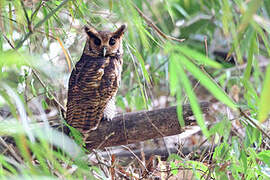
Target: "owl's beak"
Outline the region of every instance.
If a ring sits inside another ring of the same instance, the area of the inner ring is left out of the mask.
[[[106,51],[106,47],[103,47],[103,57],[105,57],[106,53],[107,49]]]

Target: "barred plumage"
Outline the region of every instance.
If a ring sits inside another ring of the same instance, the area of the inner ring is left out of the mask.
[[[88,37],[84,50],[83,55],[77,63],[71,74],[69,81],[68,99],[67,108],[67,123],[84,134],[96,129],[98,126],[102,118],[112,119],[115,113],[115,108],[114,101],[121,79],[123,49],[122,48],[122,38],[127,26],[123,25],[115,32],[101,31],[97,31],[93,28],[85,27]]]

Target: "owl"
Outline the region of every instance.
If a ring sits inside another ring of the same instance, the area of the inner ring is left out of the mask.
[[[85,27],[85,31],[87,35],[87,38],[83,53],[80,59],[76,64],[72,72],[69,80],[68,89],[67,114],[66,117],[67,123],[78,130],[84,135],[96,129],[102,119],[111,120],[115,114],[115,98],[121,79],[121,75],[123,60],[122,61],[123,51],[122,42],[123,36],[127,28],[126,25],[123,25],[114,32],[106,31],[98,31],[92,27]]]

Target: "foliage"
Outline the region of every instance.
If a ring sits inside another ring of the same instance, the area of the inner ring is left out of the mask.
[[[209,166],[199,161],[188,160],[178,155],[172,155],[168,160],[175,175],[180,168],[192,169],[195,178],[236,179],[269,179],[270,154],[268,144],[267,128],[261,123],[267,123],[269,111],[270,73],[269,61],[270,51],[269,39],[270,29],[270,0],[211,0],[207,1],[173,0],[156,1],[138,0],[99,1],[71,0],[40,1],[34,0],[0,0],[0,119],[1,146],[5,146],[5,141],[12,137],[20,153],[13,152],[11,148],[0,156],[1,167],[0,172],[1,178],[17,177],[27,179],[31,177],[42,178],[94,178],[93,174],[102,179],[110,178],[102,169],[89,165],[84,150],[68,137],[50,127],[56,122],[61,124],[63,120],[60,111],[64,109],[66,102],[67,81],[72,68],[80,56],[84,45],[83,25],[91,25],[101,29],[114,29],[122,23],[128,23],[128,33],[124,39],[125,53],[121,89],[117,97],[117,106],[124,111],[132,111],[157,107],[156,102],[160,97],[165,96],[167,105],[178,104],[179,123],[183,125],[181,104],[189,100],[196,119],[209,143],[215,142],[215,150],[208,160]],[[196,91],[198,84],[203,86],[220,102],[226,105],[217,116],[218,121],[209,129],[199,107],[198,100],[202,100],[201,94]],[[239,123],[244,132],[234,134],[232,115]],[[222,60],[214,53],[218,50],[228,51]],[[241,90],[237,93],[231,92],[236,87]],[[233,59],[233,65],[228,62],[229,58]],[[185,42],[178,42],[183,37]],[[4,112],[11,112],[6,116]]]

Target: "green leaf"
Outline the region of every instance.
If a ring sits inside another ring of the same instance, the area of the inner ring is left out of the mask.
[[[109,0],[109,7],[110,13],[112,11],[113,7],[113,1],[111,0]]]
[[[170,154],[167,160],[167,161],[178,160],[179,160],[179,161],[183,159],[177,154],[173,153],[171,154]]]
[[[259,105],[258,118],[259,122],[264,122],[268,116],[268,115],[270,111],[269,101],[270,99],[270,66],[269,64],[266,71],[265,80],[264,78],[263,88],[261,94],[260,100],[259,101]]]
[[[184,46],[176,46],[175,49],[180,52],[187,56],[187,57],[191,58],[195,60],[199,63],[204,64],[202,65],[208,66],[219,69],[222,68],[222,65],[215,61],[196,51],[189,48],[190,47]]]
[[[227,142],[223,142],[225,143],[222,143],[218,146],[215,148],[215,151],[213,155],[213,159],[214,159],[218,162],[220,162],[226,160],[230,158],[230,153],[227,152],[229,152],[231,147],[229,145]]]
[[[71,0],[63,0],[59,6],[58,6],[54,9],[46,16],[35,25],[34,28],[35,29],[39,28],[39,27],[49,19],[56,14],[56,12],[60,10],[64,5],[70,1]],[[15,49],[19,49],[23,44],[30,36],[33,32],[30,32],[28,33],[20,40]]]
[[[171,19],[174,24],[173,12],[171,7],[171,3],[170,2],[169,4],[167,0],[165,0],[166,6],[167,9]]]
[[[265,34],[264,29],[260,28],[258,24],[254,23],[252,23],[252,26],[256,31],[261,38],[264,44],[268,54],[269,57],[270,55],[270,48],[269,41],[266,35]]]
[[[250,22],[253,18],[252,16],[254,15],[262,2],[262,0],[253,0],[249,2],[247,11],[244,13],[242,17],[241,22],[238,29],[238,33],[242,33],[246,28]]]
[[[18,173],[16,169],[9,163],[8,163],[10,160],[12,163],[12,160],[15,161],[12,159],[11,159],[8,161],[6,160],[8,160],[7,157],[1,154],[0,157],[0,162],[1,166],[2,166],[10,171],[13,175],[17,175]]]
[[[210,134],[212,135],[216,133],[217,133],[221,136],[223,136],[225,140],[227,139],[230,133],[231,128],[231,124],[230,121],[229,121],[225,119],[223,120],[222,120],[219,122],[213,125],[210,130]],[[227,128],[222,128],[225,127]]]
[[[247,82],[249,80],[252,68],[252,66],[254,58],[254,53],[257,48],[258,44],[257,46],[256,36],[257,37],[255,32],[252,33],[252,38],[251,38],[249,46],[247,62],[247,66],[244,73],[244,82]]]
[[[173,175],[177,175],[178,173],[178,168],[175,163],[175,162],[172,161],[170,162],[171,172]]]
[[[255,144],[257,148],[258,147],[259,147],[261,143],[262,139],[262,136],[260,131],[256,128],[251,125],[247,125],[246,128],[246,134],[244,140],[244,144],[246,148],[249,147],[253,147]]]
[[[177,114],[179,122],[181,127],[184,127],[185,126],[185,122],[183,117],[183,113],[182,100],[182,95],[181,88],[179,88],[177,95],[176,94],[178,104],[177,105]]]
[[[177,92],[179,85],[178,74],[178,70],[176,64],[178,63],[176,58],[177,58],[176,56],[172,56],[170,57],[169,66],[169,76],[170,92],[173,97]]]
[[[149,84],[150,82],[150,78],[147,71],[145,67],[144,59],[143,58],[137,49],[135,48],[133,52],[135,53],[135,55],[139,61],[140,65],[141,68],[143,73],[144,77]]]
[[[177,114],[180,126],[183,127],[185,126],[185,123],[183,118],[182,107],[182,94],[179,79],[178,80],[179,75],[178,73],[179,69],[177,67],[177,63],[179,66],[179,62],[177,60],[177,56],[174,56],[174,55],[170,57],[169,65],[169,69],[170,91],[172,96],[176,95],[177,99]]]
[[[35,96],[37,96],[37,92],[35,87],[34,86],[34,79],[32,79],[30,83],[31,87],[31,89],[33,96],[37,97]]]
[[[31,21],[35,21],[34,20],[37,15],[39,11],[42,6],[43,2],[41,1],[40,1],[37,7],[31,15]]]
[[[41,102],[42,104],[42,108],[45,110],[47,110],[49,106],[48,105],[47,103],[43,98]]]
[[[247,156],[246,152],[242,149],[241,148],[240,155],[240,161],[246,175],[248,165],[247,164]]]
[[[183,65],[196,79],[200,80],[200,83],[207,89],[219,100],[228,106],[234,109],[238,108],[237,107],[236,103],[218,86],[217,83],[212,80],[210,76],[207,75],[203,72],[195,65],[186,58],[187,57],[182,56],[179,59]]]
[[[44,25],[46,36],[48,40],[49,37],[49,20],[45,22]],[[47,16],[48,13],[45,7],[43,7],[43,12],[44,16]]]
[[[270,166],[270,150],[267,150],[263,151],[259,153],[258,154],[258,158],[269,166]]]
[[[184,69],[179,65],[178,67],[180,76],[181,78],[181,83],[189,99],[192,111],[193,111],[194,115],[199,126],[200,126],[203,133],[206,137],[209,137],[209,133],[207,129],[206,124],[203,117],[200,107],[195,94],[193,90],[190,82],[186,74],[185,73]]]

